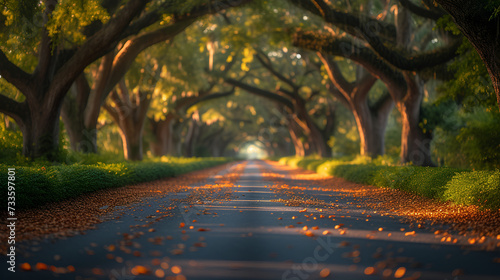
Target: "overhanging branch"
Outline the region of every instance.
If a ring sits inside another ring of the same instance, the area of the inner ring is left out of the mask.
[[[443,11],[431,10],[424,7],[418,5],[409,0],[398,0],[401,4],[402,6],[406,8],[412,13],[418,16],[430,19],[436,21],[446,14]]]
[[[455,40],[451,44],[436,50],[416,54],[408,53],[399,50],[395,47],[388,47],[386,42],[381,39],[382,35],[390,33],[394,35],[396,31],[395,27],[375,19],[364,17],[359,17],[351,14],[336,10],[328,5],[322,0],[289,0],[317,15],[323,17],[326,22],[341,27],[344,25],[352,27],[359,31],[363,39],[367,41],[374,50],[389,63],[402,70],[412,71],[416,71],[446,63],[458,55],[457,51],[461,44],[461,40]]]
[[[281,104],[282,104],[287,107],[291,110],[294,111],[294,104],[288,99],[280,95],[276,94],[273,93],[266,90],[255,87],[244,83],[230,78],[231,79],[226,79],[225,82],[236,87],[238,87],[250,93],[270,99]]]

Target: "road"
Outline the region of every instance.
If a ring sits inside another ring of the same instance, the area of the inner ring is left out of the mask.
[[[215,183],[224,178],[224,173],[210,178],[207,183],[191,186],[184,192],[173,193],[163,197],[153,197],[128,207],[118,207],[114,214],[85,234],[63,239],[21,243],[18,248],[24,248],[17,258],[18,264],[29,263],[32,269],[28,271],[18,268],[15,273],[8,272],[6,265],[1,274],[1,279],[208,279],[287,279],[291,280],[324,279],[500,279],[500,263],[492,262],[500,253],[477,250],[458,236],[456,243],[444,243],[429,229],[409,229],[408,225],[394,218],[380,215],[374,211],[357,207],[355,199],[315,189],[313,185],[306,189],[282,191],[270,181],[266,181],[261,172],[277,174],[287,179],[287,170],[278,170],[262,161],[249,161],[240,177],[233,185]],[[295,196],[321,203],[314,205],[286,206],[284,202]],[[6,257],[2,255],[2,263],[6,263]]]

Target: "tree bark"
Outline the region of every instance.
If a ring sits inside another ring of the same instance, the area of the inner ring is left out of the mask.
[[[494,87],[497,98],[497,102],[500,109],[500,42],[499,38],[500,28],[500,17],[495,15],[492,19],[493,14],[493,10],[488,10],[487,5],[482,1],[454,0],[434,0],[445,10],[451,15],[454,21],[462,32],[472,44],[479,54],[486,66]]]
[[[198,121],[199,117],[198,112],[195,112],[189,124],[185,139],[184,154],[184,156],[188,157],[192,157],[193,156],[195,151],[196,139],[198,135],[199,131],[199,126]]]
[[[141,161],[143,158],[143,124],[137,124],[125,123],[120,126],[120,133],[122,140],[125,159],[135,161]]]
[[[370,107],[368,103],[368,96],[370,91],[377,79],[377,78],[368,73],[362,68],[358,69],[359,76],[355,82],[349,83],[341,72],[337,64],[326,55],[319,53],[318,54],[323,64],[333,85],[329,88],[331,94],[339,99],[354,115],[360,139],[360,155],[374,158],[384,154],[385,150],[384,145],[385,130],[387,125],[388,117],[394,105],[390,95],[384,95],[377,101],[375,105]]]
[[[394,102],[389,94],[384,94],[374,105],[369,106],[367,98],[361,99],[354,99],[351,103],[352,112],[355,118],[360,139],[360,154],[369,157],[374,158],[385,154],[385,133],[389,116],[394,106]]]
[[[435,166],[432,160],[430,147],[432,139],[432,133],[424,133],[422,129],[419,125],[420,121],[420,117],[421,105],[423,97],[423,84],[417,77],[413,77],[407,72],[408,90],[409,91],[404,99],[397,102],[397,107],[401,115],[402,126],[401,151],[401,162],[406,163],[410,162],[419,166]]]
[[[304,157],[306,154],[306,149],[303,142],[302,141],[300,136],[300,132],[302,131],[299,126],[295,121],[293,118],[288,118],[288,128],[292,143],[293,143],[294,148],[295,152],[295,156],[300,157]]]
[[[60,108],[50,111],[46,111],[41,108],[32,108],[29,119],[25,119],[23,123],[20,126],[23,136],[23,155],[32,159],[44,157],[51,161],[57,160],[59,147],[59,116]]]
[[[120,94],[118,94],[117,90],[113,90],[110,97],[114,103],[114,107],[108,104],[104,104],[104,107],[118,126],[122,140],[125,159],[135,161],[142,160],[143,156],[143,147],[142,143],[143,133],[146,116],[151,100],[151,95],[146,92],[139,90],[133,104],[130,99],[130,95],[123,79],[119,86]]]
[[[172,133],[174,118],[173,114],[167,114],[164,120],[157,121],[151,120],[152,128],[154,139],[151,143],[150,146],[151,151],[154,156],[161,156],[165,155],[170,154],[170,148],[173,136]]]
[[[307,136],[312,147],[311,146],[312,153],[316,153],[322,157],[331,157],[332,153],[330,148],[325,140],[324,136],[318,126],[311,117],[307,111],[303,102],[296,101],[296,109],[299,119],[303,121],[307,126],[308,130]]]
[[[66,96],[61,111],[61,116],[68,134],[72,150],[87,153],[97,153],[97,118],[93,126],[87,127],[85,123],[85,111],[87,107],[89,96],[91,91],[83,74],[77,79]]]

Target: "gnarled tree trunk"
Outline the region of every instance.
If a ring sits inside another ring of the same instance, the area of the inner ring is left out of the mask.
[[[416,165],[421,166],[435,166],[432,160],[430,147],[432,139],[432,134],[423,132],[422,128],[419,126],[420,120],[421,105],[423,97],[423,84],[419,80],[419,78],[407,72],[405,75],[407,79],[408,91],[409,91],[404,99],[397,102],[397,107],[401,115],[402,127],[401,150],[401,161],[404,163],[411,162]]]
[[[157,121],[151,120],[153,136],[153,140],[150,144],[151,153],[155,156],[162,156],[170,154],[171,150],[170,146],[172,145],[174,117],[173,114],[167,114],[164,120]]]
[[[374,158],[385,154],[385,133],[389,115],[393,107],[394,103],[389,95],[387,95],[380,100],[374,107],[370,108],[366,99],[365,99],[353,104],[353,108],[352,112],[355,118],[360,139],[360,154],[366,156]]]
[[[44,108],[32,107],[27,117],[22,122],[18,122],[22,131],[23,139],[23,155],[32,159],[37,158],[44,157],[51,161],[57,159],[59,144],[59,117],[60,109],[58,108],[51,110],[42,110]]]

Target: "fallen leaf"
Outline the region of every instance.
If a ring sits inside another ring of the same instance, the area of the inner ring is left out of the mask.
[[[173,265],[171,269],[172,273],[177,274],[181,273],[182,271],[181,267],[176,265],[174,267]]]
[[[38,262],[40,263],[37,263],[35,267],[36,267],[37,270],[47,270],[48,268],[48,266],[44,263]]]
[[[397,278],[401,278],[405,275],[406,271],[406,268],[404,267],[399,267],[394,274],[394,277]]]
[[[22,263],[20,267],[22,270],[31,271],[31,265],[28,263]]]
[[[364,271],[365,274],[368,275],[372,275],[376,274],[376,269],[373,267],[367,267]]]
[[[329,276],[330,274],[330,270],[327,268],[325,268],[321,270],[320,273],[320,277],[325,278]]]

